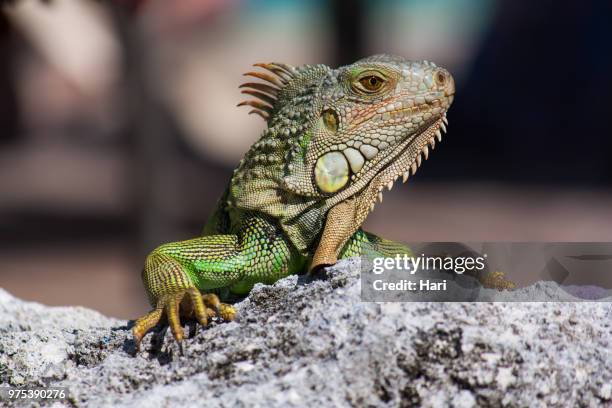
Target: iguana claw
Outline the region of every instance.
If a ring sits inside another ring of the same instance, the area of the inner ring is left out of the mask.
[[[175,339],[180,345],[184,337],[184,331],[182,327],[180,319],[181,315],[186,318],[195,318],[202,326],[206,326],[210,317],[220,316],[223,320],[230,321],[234,319],[236,312],[233,306],[221,303],[218,297],[213,294],[206,294],[202,295],[198,289],[194,288],[190,288],[182,291],[161,296],[157,301],[156,308],[142,317],[136,320],[132,330],[136,346],[136,350],[139,350],[142,339],[150,330],[158,324],[164,315]]]

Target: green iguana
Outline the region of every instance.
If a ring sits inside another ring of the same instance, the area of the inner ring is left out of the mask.
[[[427,61],[416,62],[390,55],[375,55],[336,69],[321,65],[292,66],[280,63],[254,64],[268,72],[250,72],[244,74],[264,81],[241,84],[242,92],[257,98],[239,104],[253,107],[250,113],[260,114],[267,122],[267,128],[242,159],[201,236],[190,240],[162,245],[148,255],[142,275],[143,282],[154,310],[134,322],[133,333],[137,346],[143,337],[165,315],[175,339],[180,343],[184,336],[180,317],[195,317],[201,325],[206,325],[210,316],[218,316],[231,321],[236,313],[232,306],[221,303],[218,296],[247,294],[256,282],[270,284],[286,276],[305,272],[334,263],[339,259],[367,254],[386,256],[410,252],[408,248],[363,231],[360,227],[386,187],[390,189],[399,176],[405,181],[414,174],[446,129],[446,113],[454,99],[455,87],[453,78],[447,70]]]

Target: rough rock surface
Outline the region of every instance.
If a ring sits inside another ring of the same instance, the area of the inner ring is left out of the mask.
[[[519,407],[580,406],[612,406],[612,303],[367,303],[360,300],[359,265],[351,259],[328,269],[326,280],[308,281],[293,275],[270,286],[258,285],[246,299],[237,305],[240,317],[233,323],[215,323],[185,341],[185,354],[181,357],[168,332],[146,337],[142,352],[135,357],[127,322],[108,318],[86,308],[52,308],[20,301],[0,289],[0,386],[66,386],[71,398],[54,406],[131,407],[197,406],[216,407],[255,406],[421,406],[430,407],[515,406]]]

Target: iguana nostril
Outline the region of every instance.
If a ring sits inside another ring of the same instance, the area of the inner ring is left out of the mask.
[[[434,76],[436,83],[440,86],[444,86],[446,83],[447,79],[446,74],[442,71],[437,71]]]

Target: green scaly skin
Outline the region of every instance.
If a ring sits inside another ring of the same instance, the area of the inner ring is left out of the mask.
[[[408,248],[363,231],[361,226],[385,186],[390,189],[396,179],[412,176],[446,129],[446,113],[452,102],[455,90],[453,78],[446,70],[426,61],[414,62],[395,56],[377,55],[337,69],[321,65],[294,67],[281,63],[255,64],[270,72],[252,72],[245,74],[266,81],[245,83],[243,92],[257,98],[240,104],[249,106],[267,121],[267,128],[241,161],[215,211],[210,218],[201,237],[162,245],[147,257],[142,277],[153,311],[136,321],[133,331],[137,345],[147,332],[165,316],[177,341],[183,340],[180,317],[194,317],[203,325],[215,314],[231,321],[236,313],[231,306],[220,303],[216,293],[222,298],[247,294],[256,282],[270,284],[288,275],[303,273],[339,259],[356,256],[392,256],[399,253],[410,253]]]

